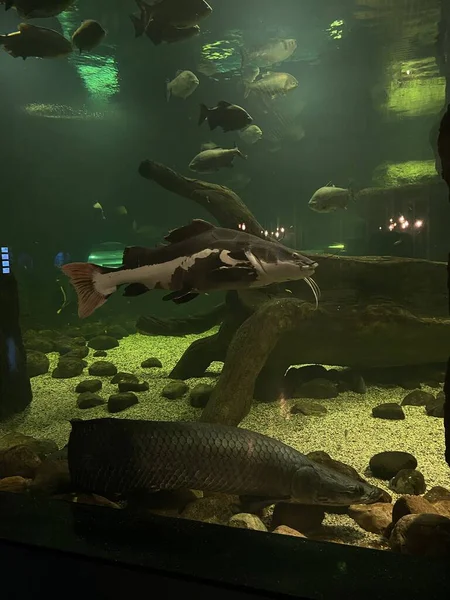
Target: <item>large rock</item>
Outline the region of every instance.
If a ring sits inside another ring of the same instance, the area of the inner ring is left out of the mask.
[[[300,398],[325,399],[335,398],[338,396],[338,392],[336,384],[326,379],[313,379],[301,385],[296,392],[296,396]]]
[[[427,415],[439,418],[444,418],[444,414],[445,396],[441,391],[437,396],[428,402],[427,403],[425,409]]]
[[[362,504],[349,506],[348,513],[361,528],[369,532],[379,534],[383,534],[392,521],[392,516],[393,508],[392,504],[384,503],[373,503],[375,504],[366,505]]]
[[[141,363],[141,367],[144,368],[162,368],[162,364],[160,360],[156,357],[152,357],[145,360]]]
[[[161,395],[169,399],[177,399],[182,397],[189,390],[189,386],[183,381],[174,381],[167,384],[162,390]]]
[[[26,446],[20,445],[6,450],[0,451],[0,478],[16,476],[20,476],[24,478],[34,478],[36,472],[41,463],[41,461],[37,454],[30,448]]]
[[[232,516],[228,522],[228,525],[231,527],[248,529],[258,531],[267,531],[266,527],[259,517],[253,514],[247,513],[239,513]]]
[[[306,536],[298,531],[290,527],[283,525],[282,525],[275,528],[272,533],[274,533],[284,535],[290,535],[296,537],[306,538]]]
[[[439,501],[450,501],[450,490],[447,489],[441,486],[435,486],[425,493],[424,498],[432,504]]]
[[[113,394],[109,397],[108,402],[108,409],[110,413],[115,413],[120,412],[138,403],[139,401],[137,397],[134,393],[130,392],[122,393]]]
[[[105,404],[105,400],[95,393],[89,392],[88,391],[80,394],[77,399],[77,405],[79,409],[87,409],[96,407]]]
[[[138,378],[135,374],[119,371],[114,376],[111,380],[111,384],[116,384],[127,381],[128,382],[133,382],[138,383],[139,379]]]
[[[27,351],[26,359],[27,365],[27,373],[30,378],[45,374],[49,371],[50,362],[48,358],[45,353],[29,350],[31,351]]]
[[[439,512],[437,508],[423,497],[410,495],[405,495],[398,499],[395,503],[393,508],[392,519],[393,524],[406,515],[427,513],[432,514],[438,514]]]
[[[63,379],[76,377],[82,374],[83,370],[85,366],[83,362],[79,359],[75,358],[61,358],[58,363],[52,374],[52,378],[63,378]]]
[[[121,381],[118,385],[119,391],[120,393],[129,392],[144,392],[149,390],[149,386],[148,382]]]
[[[54,351],[54,344],[50,339],[35,337],[27,339],[24,345],[27,351],[35,351],[45,353],[49,353]]]
[[[393,550],[405,554],[432,557],[450,557],[450,519],[441,515],[435,514],[410,514],[401,518],[396,524],[390,536],[390,545]]]
[[[89,392],[94,393],[98,391],[102,388],[102,382],[97,379],[89,379],[91,380],[86,380],[79,382],[75,389],[75,392],[80,393]]]
[[[198,408],[204,408],[207,404],[210,398],[212,392],[214,388],[210,385],[200,383],[193,388],[190,392],[189,398],[191,406]]]
[[[97,361],[92,363],[89,369],[89,374],[93,376],[101,376],[106,377],[113,376],[117,373],[117,369],[113,363],[106,361]]]
[[[423,474],[419,471],[415,469],[402,469],[391,480],[389,485],[390,489],[400,494],[417,495],[425,493],[426,487],[425,480]]]
[[[87,345],[91,348],[95,350],[108,350],[119,346],[119,343],[115,337],[105,335],[102,335],[91,338]]]
[[[307,416],[320,416],[324,415],[329,411],[326,407],[318,403],[306,400],[302,400],[295,403],[291,408],[290,412],[293,414],[301,414]]]
[[[405,420],[405,414],[402,408],[399,404],[395,403],[384,403],[372,408],[372,416],[376,418],[384,419],[389,420]]]
[[[106,328],[106,335],[116,339],[119,340],[124,338],[128,336],[130,334],[129,333],[125,328],[120,325],[111,325]]]
[[[429,402],[433,401],[435,397],[430,393],[422,390],[416,389],[405,396],[402,402],[402,406],[408,405],[415,406],[426,406]]]
[[[396,475],[401,469],[415,469],[417,466],[417,460],[413,455],[406,452],[396,451],[385,451],[375,455],[370,459],[369,466],[373,476],[382,479],[390,479]]]
[[[0,479],[0,492],[20,493],[24,493],[29,489],[32,479],[26,479],[20,476],[13,476]]]

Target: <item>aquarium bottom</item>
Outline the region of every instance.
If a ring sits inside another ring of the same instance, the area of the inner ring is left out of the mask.
[[[418,558],[380,551],[306,540],[153,515],[141,516],[125,511],[106,510],[102,508],[0,493],[0,514],[9,516],[0,520],[0,558],[3,574],[2,591],[8,599],[30,597],[30,592],[57,588],[59,597],[105,598],[121,597],[121,592],[146,591],[150,597],[157,591],[158,598],[173,597],[177,594],[195,594],[198,599],[214,597],[235,600],[258,598],[291,597],[306,599],[377,598],[385,600],[389,598],[428,599],[448,597],[450,590],[450,574],[446,560]]]

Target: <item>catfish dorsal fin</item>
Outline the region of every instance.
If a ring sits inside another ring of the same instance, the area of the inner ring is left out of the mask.
[[[187,225],[178,228],[170,231],[168,235],[164,239],[172,244],[187,240],[188,239],[211,230],[215,228],[215,226],[208,222],[201,219],[195,219]]]

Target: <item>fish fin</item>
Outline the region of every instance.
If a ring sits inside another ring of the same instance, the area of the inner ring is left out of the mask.
[[[209,111],[210,112],[208,108],[205,104],[200,104],[200,114],[198,123],[199,127],[203,122],[208,119],[209,115]]]
[[[234,142],[233,146],[236,151],[238,151],[235,153],[243,159],[246,160],[248,159],[248,156],[241,152],[239,148],[238,147],[236,142]]]
[[[180,297],[174,298],[173,301],[177,305],[186,303],[191,301],[200,295],[198,294],[200,293],[190,292]]]
[[[207,276],[207,280],[217,284],[226,283],[230,284],[235,283],[251,283],[257,280],[258,274],[254,268],[250,266],[222,266],[217,269],[212,270]]]
[[[201,219],[195,219],[187,225],[171,230],[168,235],[163,238],[170,243],[177,243],[191,238],[195,236],[205,232],[210,231],[216,227],[208,222]]]
[[[222,108],[226,108],[230,106],[232,106],[232,104],[226,101],[219,101],[218,104],[218,106]]]
[[[247,263],[248,261],[247,255],[245,250],[243,248],[242,250],[230,251],[229,250],[228,256],[233,259],[238,261]]]
[[[166,97],[168,103],[169,101],[171,96],[171,92],[170,81],[168,78],[166,81]]]
[[[150,265],[154,264],[154,250],[152,249],[140,246],[133,246],[125,248],[123,255],[123,266],[127,269],[133,269],[142,266]]]
[[[78,299],[78,314],[80,318],[85,318],[89,316],[98,308],[103,305],[111,294],[105,295],[98,291],[96,286],[96,282],[98,275],[111,271],[98,265],[91,263],[69,263],[61,267],[62,271],[69,277],[71,283],[75,289]]]
[[[145,33],[150,40],[151,40],[154,45],[160,45],[163,40],[162,36],[161,29],[154,20],[150,20],[147,25],[145,29]]]
[[[135,297],[143,294],[149,291],[149,288],[143,284],[139,283],[132,283],[126,287],[124,291],[123,296],[130,297]]]
[[[281,502],[287,503],[291,498],[290,496],[286,497],[272,497],[258,496],[244,495],[239,497],[241,504],[241,509],[245,512],[253,513],[258,512],[271,505]]]
[[[135,38],[140,37],[142,36],[145,31],[145,25],[143,22],[142,18],[134,14],[130,14],[129,16],[134,27],[135,33]]]

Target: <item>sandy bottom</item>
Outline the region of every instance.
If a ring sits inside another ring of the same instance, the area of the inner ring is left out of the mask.
[[[450,472],[444,458],[444,434],[443,419],[426,416],[424,407],[404,406],[406,419],[402,421],[391,421],[372,418],[371,408],[383,402],[400,402],[408,392],[400,388],[388,389],[369,387],[365,396],[349,392],[340,394],[338,398],[318,401],[329,409],[325,416],[290,415],[290,408],[295,400],[285,400],[275,403],[254,403],[251,413],[242,423],[243,427],[277,438],[304,453],[316,450],[326,451],[334,458],[350,464],[370,481],[387,489],[387,485],[368,476],[366,472],[369,460],[375,453],[387,450],[398,450],[410,452],[417,458],[419,470],[423,473],[428,488],[438,485],[450,488]],[[170,371],[186,348],[200,336],[187,336],[182,338],[152,337],[135,334],[121,340],[119,347],[108,351],[108,356],[103,359],[92,358],[93,350],[85,360],[90,364],[98,359],[112,361],[119,371],[135,373],[141,381],[148,381],[150,388],[147,392],[137,393],[140,403],[114,416],[120,418],[166,420],[195,420],[201,411],[190,406],[187,397],[179,400],[168,400],[160,396]],[[72,418],[94,418],[110,416],[105,406],[84,410],[77,409],[75,387],[79,381],[91,378],[86,369],[84,375],[69,379],[52,379],[51,373],[59,358],[57,353],[48,354],[51,364],[49,373],[32,379],[33,402],[25,412],[0,425],[0,436],[14,430],[37,437],[53,439],[60,447],[67,443]],[[328,515],[325,524],[330,526],[330,535],[337,526],[339,537],[364,546],[379,537],[361,530],[347,515]],[[209,377],[187,380],[191,388],[198,383],[212,383],[220,372],[221,363],[213,363]],[[140,363],[150,357],[160,358],[163,369],[141,369]],[[110,378],[103,378],[103,388],[98,393],[107,400],[109,395],[118,391],[117,386],[109,383]],[[435,395],[439,390],[422,387]]]

